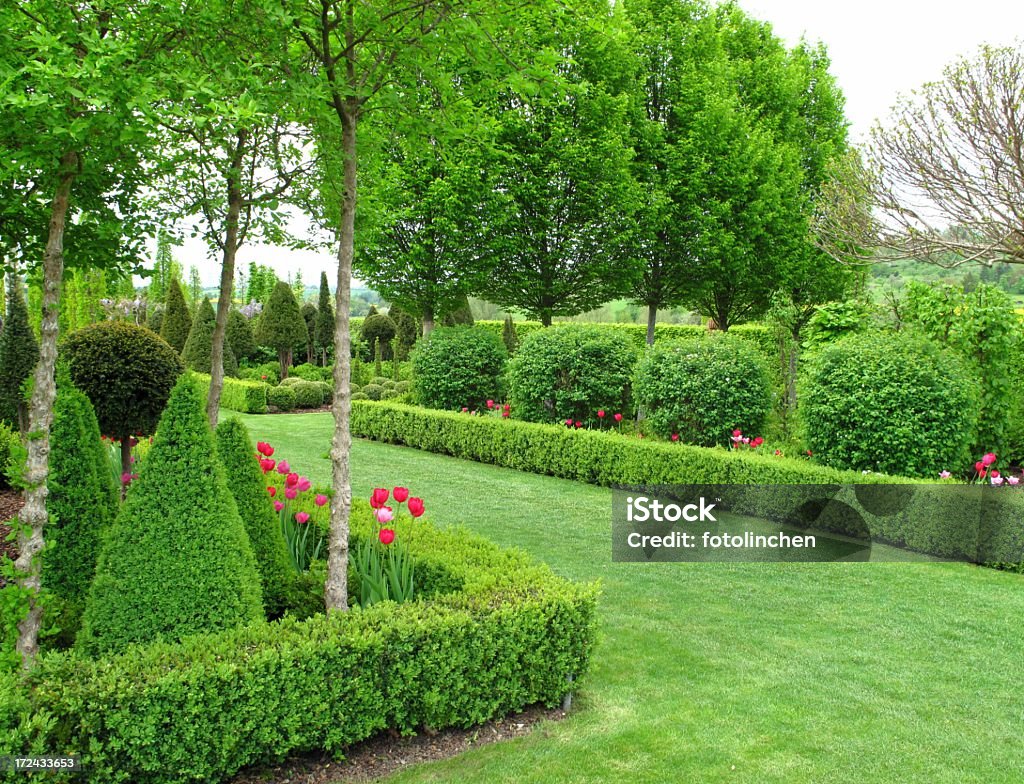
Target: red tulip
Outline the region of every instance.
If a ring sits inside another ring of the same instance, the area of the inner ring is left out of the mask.
[[[494,403],[493,399],[487,399],[486,404],[488,409],[493,409],[495,404]]]
[[[996,462],[997,458],[996,454],[991,452],[984,455],[981,461],[985,467],[989,466]]]
[[[468,413],[469,410],[468,407],[464,407],[461,409],[462,413]]]
[[[295,516],[296,522],[300,524],[304,524],[308,522],[309,518],[309,514],[305,512],[298,512]]]
[[[289,473],[286,477],[285,482],[286,486],[290,488],[298,485],[300,478],[298,474],[294,473]]]
[[[583,423],[580,421],[576,421],[575,424],[575,426],[577,429],[582,427]]]
[[[605,411],[603,410],[598,410],[597,414],[598,418],[604,419],[605,415]]]
[[[283,475],[287,475],[290,471],[290,466],[286,460],[282,460],[277,466],[277,472]]]
[[[616,413],[615,415],[614,413],[614,418],[617,423],[621,422],[624,416],[620,413]]]
[[[276,463],[273,459],[267,458],[262,458],[259,462],[261,468],[264,474],[269,472],[274,469]]]
[[[276,495],[277,489],[276,487],[272,486],[267,486],[267,491],[270,497],[274,497]]]
[[[984,463],[981,461],[977,461],[975,465],[976,472],[981,473],[984,471]]]
[[[396,502],[401,503],[405,502],[409,496],[409,492],[408,488],[402,487],[395,487],[393,490],[393,496]]]
[[[674,432],[671,436],[671,440],[674,442],[678,442],[679,440],[679,434]]]
[[[571,427],[573,426],[573,420],[570,418],[565,421],[566,426]]]
[[[395,534],[394,530],[390,529],[381,529],[379,533],[379,539],[382,544],[387,545],[391,544],[395,538]]]
[[[764,440],[763,437],[757,437],[751,442],[751,446],[754,448],[758,447],[763,444]]]
[[[993,478],[997,478],[1000,476],[1000,472],[998,470],[994,469],[990,471],[990,476]],[[135,476],[134,474],[133,477]]]
[[[371,507],[375,509],[382,508],[387,502],[390,494],[388,490],[383,488],[375,488],[372,493],[370,503]]]
[[[738,437],[742,436],[742,432],[739,428],[735,429],[734,430],[732,434],[733,436]]]
[[[508,418],[510,417],[510,413],[509,409],[505,409],[502,413],[502,417],[504,418]]]
[[[266,457],[270,457],[274,452],[274,450],[269,443],[263,442],[257,442],[256,448],[258,452]]]
[[[425,510],[423,499],[416,497],[410,497],[408,500],[408,509],[411,515],[415,518],[422,516]]]

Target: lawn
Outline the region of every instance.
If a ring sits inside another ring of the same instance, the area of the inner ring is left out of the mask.
[[[600,645],[569,720],[545,725],[524,739],[476,749],[456,758],[413,768],[387,780],[392,784],[415,782],[730,782],[760,784],[771,782],[1021,782],[1024,778],[1020,739],[1024,708],[1021,684],[1024,578],[962,564],[915,563],[773,564],[617,564],[610,561],[610,490],[359,440],[352,447],[353,495],[367,497],[372,486],[406,485],[426,500],[429,519],[440,525],[462,524],[500,544],[522,547],[566,577],[603,582]],[[329,414],[242,416],[255,438],[270,441],[293,466],[323,485],[329,482],[328,450],[332,423]]]

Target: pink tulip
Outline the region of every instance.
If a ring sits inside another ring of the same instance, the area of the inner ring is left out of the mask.
[[[674,442],[678,442],[680,437],[678,433],[673,433],[671,436],[671,440]]]
[[[624,416],[620,413],[616,413],[613,418],[614,418],[617,423],[621,422]]]
[[[300,524],[306,524],[310,517],[308,513],[304,512],[298,512],[295,516],[296,522]]]
[[[943,479],[947,479],[951,477],[951,473],[947,470],[944,470],[940,472],[939,476]]]
[[[995,454],[990,452],[984,455],[981,461],[986,468],[996,462],[997,458]]]
[[[1020,482],[1020,478],[1016,476],[1009,476],[1006,481],[1010,485],[1016,485]]]
[[[1004,480],[1001,476],[997,476],[993,474],[990,480],[993,486],[998,486],[1002,485]]]
[[[281,512],[284,507],[284,503],[280,501],[275,500],[273,503],[274,508],[276,512]]]
[[[277,467],[277,472],[283,475],[287,475],[290,471],[290,466],[286,460],[281,460]]]
[[[264,474],[265,474],[274,469],[275,465],[275,460],[268,458],[262,458],[259,462],[261,468]]]
[[[317,507],[322,507],[327,504],[328,500],[327,496],[322,494],[318,494],[315,499],[315,503]]]
[[[288,474],[287,475],[285,481],[286,487],[294,487],[298,485],[299,481],[299,475],[293,472]]]
[[[389,491],[384,488],[376,488],[372,491],[370,503],[371,507],[375,509],[379,509],[385,505],[389,497]]]
[[[276,487],[272,486],[268,486],[267,491],[270,496],[270,497],[274,497],[276,495],[277,489]]]
[[[378,509],[377,509],[375,513],[378,523],[382,524],[391,522],[393,518],[393,510],[389,507],[383,507]]]
[[[495,404],[494,403],[493,399],[487,399],[486,404],[488,409],[493,409]]]
[[[309,479],[305,477],[300,477],[298,481],[297,488],[300,492],[308,492],[311,488],[311,483]]]
[[[294,500],[297,496],[298,492],[295,487],[287,487],[285,490],[285,497],[289,500]]]
[[[408,488],[402,487],[394,487],[393,490],[393,496],[396,502],[401,503],[405,502],[409,496],[409,492]]]

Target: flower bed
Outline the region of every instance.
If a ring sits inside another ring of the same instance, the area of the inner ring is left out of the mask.
[[[347,746],[390,727],[405,734],[422,729],[472,725],[534,703],[557,704],[567,689],[568,679],[585,673],[595,638],[596,586],[569,583],[519,552],[503,550],[466,532],[442,532],[419,520],[402,532],[412,552],[424,565],[424,591],[433,598],[399,605],[387,602],[341,614],[255,625],[230,632],[192,637],[179,644],[155,644],[95,659],[68,653],[44,655],[25,682],[16,675],[0,677],[0,754],[81,754],[85,767],[73,780],[92,782],[220,781],[247,765],[277,761],[293,753],[323,749],[337,755]],[[372,535],[375,528],[367,504],[356,501],[352,521],[354,542]]]

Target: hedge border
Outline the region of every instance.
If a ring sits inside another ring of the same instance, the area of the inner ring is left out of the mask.
[[[220,408],[251,414],[262,414],[267,412],[267,391],[271,386],[261,381],[251,381],[224,377],[220,403]],[[193,371],[193,375],[199,382],[204,401],[208,395],[211,377],[207,374],[200,373]]]

